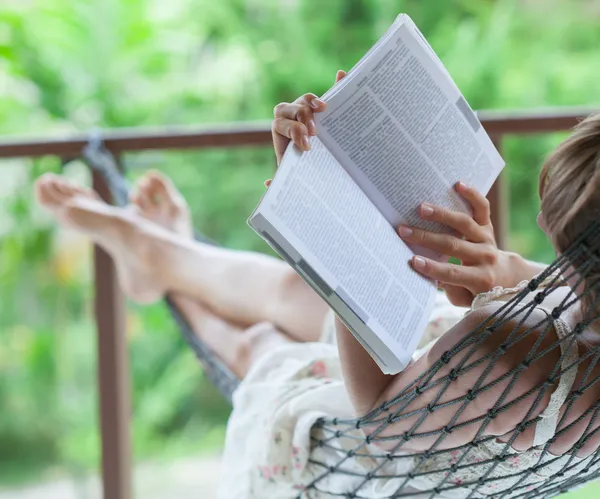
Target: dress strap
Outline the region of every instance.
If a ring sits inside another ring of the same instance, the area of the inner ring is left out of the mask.
[[[575,367],[568,368],[577,362],[579,355],[577,342],[566,339],[571,332],[570,328],[562,318],[552,319],[559,340],[562,358],[561,365],[561,371],[563,372],[560,377],[558,386],[552,394],[547,407],[540,415],[541,420],[536,425],[533,446],[539,446],[548,442],[555,434],[557,429],[560,410],[570,393],[576,378],[577,370]],[[550,317],[550,313],[545,308],[537,306],[543,311]]]

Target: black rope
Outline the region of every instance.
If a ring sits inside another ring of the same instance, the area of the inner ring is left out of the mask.
[[[524,289],[484,320],[468,335],[441,356],[438,361],[394,397],[359,419],[321,419],[315,425],[311,439],[313,454],[309,460],[312,477],[298,497],[312,497],[311,490],[321,497],[338,497],[369,498],[362,490],[369,482],[396,479],[402,483],[391,497],[443,497],[445,492],[463,489],[465,497],[550,497],[595,478],[600,472],[600,449],[584,459],[577,457],[578,451],[600,433],[600,401],[575,418],[567,419],[579,397],[598,383],[600,376],[591,376],[600,358],[600,346],[588,346],[574,362],[566,363],[566,356],[580,341],[580,334],[600,317],[595,307],[592,315],[579,321],[572,331],[552,341],[548,337],[563,314],[587,296],[594,296],[598,306],[600,282],[590,283],[590,271],[597,271],[600,259],[596,250],[600,233],[600,223],[595,223],[577,239],[575,243]],[[581,366],[588,361],[581,378],[568,396],[554,436],[539,448],[539,458],[530,457],[532,465],[522,470],[497,472],[498,466],[517,455],[512,447],[519,436],[540,420],[540,406],[562,377]],[[498,439],[485,430],[499,415],[534,396],[520,422],[516,421],[510,437],[498,447],[502,451],[487,460],[469,462],[469,453]],[[539,361],[558,350],[557,357],[545,380],[516,397],[508,398],[519,385],[520,377]],[[499,360],[528,337],[535,338],[522,363],[492,380],[486,380]],[[457,422],[472,401],[501,383],[506,384],[488,413]],[[442,400],[450,385],[475,368],[483,370],[465,395]],[[550,455],[552,444],[584,421],[585,429],[566,454],[559,456]],[[474,360],[473,355],[494,332],[507,327],[511,328],[501,346]],[[566,289],[559,303],[540,320],[531,320],[533,313],[551,293],[560,288]],[[472,442],[443,449],[443,440],[453,432],[468,429],[477,427]],[[321,483],[334,472],[347,476],[349,481],[346,492],[327,490]],[[457,409],[434,429],[418,431],[420,426],[437,411],[453,407]],[[402,450],[409,443],[424,438],[435,438],[429,449],[420,452]],[[339,456],[335,464],[316,458],[314,451],[320,448],[328,449]],[[415,419],[408,430],[390,434],[384,430],[395,423]],[[406,490],[418,478],[429,478],[431,486],[428,490]],[[346,467],[346,463],[359,458],[369,458],[376,463],[364,470],[359,466]],[[401,474],[383,470],[387,463],[410,464]],[[468,470],[478,478],[454,483],[448,482]],[[431,390],[428,403],[408,410],[410,405]],[[574,290],[585,284],[585,289],[577,294],[564,288],[565,281],[575,280]],[[336,443],[342,439],[357,442],[349,451]],[[559,472],[544,476],[544,472],[559,463]],[[453,368],[439,376],[441,370],[451,361]],[[488,493],[483,487],[491,484],[495,487]],[[537,291],[530,303],[524,299]],[[453,461],[442,459],[453,454]],[[432,459],[440,459],[434,467]],[[528,320],[535,324],[525,326]]]

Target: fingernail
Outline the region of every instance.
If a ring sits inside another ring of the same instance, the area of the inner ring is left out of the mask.
[[[302,138],[302,142],[306,151],[311,149],[311,145],[308,136],[304,135]]]
[[[313,136],[316,135],[316,125],[315,121],[311,119],[307,122],[307,126],[309,134]]]
[[[269,179],[265,181],[264,184],[265,187],[269,187],[272,181],[272,180]]]
[[[468,186],[464,183],[461,181],[460,180],[457,184],[457,186],[461,189],[465,190],[468,189]]]
[[[424,216],[430,216],[434,213],[434,209],[430,205],[424,204],[422,205],[421,206],[421,214]]]
[[[404,238],[406,237],[410,237],[413,233],[413,230],[410,228],[406,226],[401,226],[398,231],[399,235]]]
[[[325,102],[318,98],[316,98],[311,101],[311,108],[312,106],[315,110],[316,109],[320,107],[325,104]]]
[[[422,257],[418,257],[418,256],[413,258],[413,264],[414,268],[419,269],[424,269],[426,265],[426,261]]]

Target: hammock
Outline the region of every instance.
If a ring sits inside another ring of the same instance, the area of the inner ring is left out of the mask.
[[[450,349],[427,371],[394,397],[363,417],[357,419],[323,418],[317,421],[312,431],[311,478],[299,493],[298,499],[316,497],[368,499],[364,492],[365,486],[374,480],[395,480],[395,490],[388,498],[467,498],[492,497],[528,498],[553,497],[598,478],[600,474],[600,449],[584,459],[576,458],[577,452],[600,431],[594,427],[600,413],[600,399],[572,423],[566,423],[576,400],[600,380],[592,371],[600,359],[600,345],[587,347],[575,362],[568,364],[568,353],[583,331],[600,317],[598,313],[582,318],[571,332],[542,349],[542,340],[553,330],[554,322],[569,308],[584,299],[596,305],[600,297],[600,281],[585,284],[585,289],[577,295],[571,291],[535,328],[524,329],[523,323],[552,292],[564,285],[563,276],[574,276],[574,268],[580,283],[600,266],[600,222],[594,222],[575,243],[539,276],[531,280],[526,287]],[[514,472],[507,471],[506,464],[516,455],[512,445],[519,435],[542,418],[534,415],[544,396],[552,391],[560,377],[576,370],[582,362],[590,362],[582,378],[574,384],[563,406],[566,410],[559,416],[557,430],[553,438],[541,445],[525,470],[521,466]],[[194,333],[168,296],[166,302],[184,337],[205,367],[208,377],[229,400],[239,380]],[[97,140],[90,143],[83,152],[84,161],[106,180],[116,204],[126,204],[128,187],[112,155]],[[530,365],[552,351],[560,351],[560,357],[546,381],[507,403],[507,396]],[[522,421],[515,421],[515,430],[509,440],[500,444],[484,432],[493,420],[527,397],[535,398]],[[487,376],[499,359],[536,329],[539,336],[523,362],[498,379],[488,380]],[[469,421],[457,422],[470,402],[502,381],[508,381],[507,386],[487,414]],[[580,439],[563,456],[554,456],[548,451],[556,439],[589,416],[590,420]],[[477,367],[485,370],[463,397],[441,403],[440,399],[451,383],[460,382],[461,376]],[[506,339],[497,349],[475,360],[473,356],[480,343],[511,320],[518,322]],[[427,432],[418,430],[427,418],[432,418],[437,410],[449,407],[457,409],[444,427]],[[475,437],[467,444],[451,448],[441,445],[448,434],[468,426],[475,429]],[[490,439],[503,448],[491,458],[474,460],[470,458]],[[410,418],[416,421],[403,435],[382,436],[388,425]],[[434,443],[424,452],[409,452],[402,449],[413,439],[434,437]],[[406,409],[424,393],[434,394],[432,401],[423,410]],[[343,476],[344,486],[341,490],[324,486],[333,473]],[[460,359],[448,375],[436,376],[445,364]],[[416,490],[411,485],[425,479],[430,486]],[[525,296],[538,290],[532,302],[523,302]],[[366,458],[370,463],[368,473],[361,464]],[[197,240],[214,244],[198,233]],[[386,443],[385,451],[371,444]],[[362,428],[370,428],[366,438]],[[332,454],[337,460],[332,466]]]

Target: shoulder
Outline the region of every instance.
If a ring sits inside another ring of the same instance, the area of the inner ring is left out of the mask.
[[[540,338],[540,333],[544,333],[540,347],[548,346],[557,339],[552,327],[546,327],[545,320],[547,316],[541,309],[517,308],[507,311],[505,303],[497,302],[491,302],[470,312],[452,328],[446,332],[428,353],[429,363],[435,362],[447,352],[457,352],[474,347],[481,355],[497,351],[502,354],[499,361],[505,362],[511,358],[522,357],[513,355],[516,347],[522,352],[524,348],[533,347]]]

